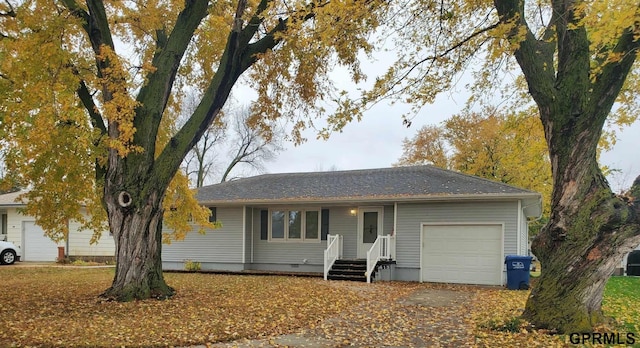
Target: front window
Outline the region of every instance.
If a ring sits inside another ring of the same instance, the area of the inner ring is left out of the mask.
[[[285,211],[272,211],[271,216],[271,239],[285,239]]]
[[[306,237],[309,239],[318,239],[319,235],[320,226],[319,211],[306,211],[305,217],[306,217],[305,221],[305,225]]]
[[[300,211],[289,211],[289,220],[288,239],[302,239],[302,215]]]
[[[274,241],[318,241],[320,236],[319,210],[272,210],[270,216],[270,239]]]

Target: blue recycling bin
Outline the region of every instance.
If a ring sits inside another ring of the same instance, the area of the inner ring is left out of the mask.
[[[530,279],[530,268],[532,257],[530,256],[508,255],[505,258],[507,273],[507,288],[511,290],[525,290],[529,289]]]

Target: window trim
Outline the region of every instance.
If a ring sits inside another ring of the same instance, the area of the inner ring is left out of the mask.
[[[268,225],[267,238],[268,242],[283,243],[321,243],[322,231],[322,209],[318,207],[296,208],[298,207],[281,207],[277,208],[268,208]],[[289,238],[289,219],[291,211],[297,211],[301,213],[301,234],[300,238]],[[284,238],[273,238],[273,231],[272,227],[273,221],[273,212],[278,211],[284,212]],[[317,238],[306,238],[306,224],[307,212],[312,212],[312,211],[317,213],[318,220],[317,225],[318,225]]]

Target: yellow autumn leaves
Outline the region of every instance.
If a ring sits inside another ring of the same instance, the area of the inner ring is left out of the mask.
[[[250,276],[235,276],[200,274],[165,274],[167,282],[178,290],[178,294],[169,301],[150,300],[125,303],[99,301],[97,295],[110,284],[114,272],[109,269],[14,268],[3,267],[0,271],[3,286],[12,289],[11,295],[0,301],[0,328],[0,346],[55,346],[76,347],[99,346],[186,346],[251,337],[267,337],[287,333],[302,327],[313,325],[350,307],[360,299],[354,292],[334,287],[320,279]]]
[[[186,273],[166,273],[166,281],[178,290],[176,297],[166,301],[149,300],[124,303],[100,301],[96,296],[109,284],[113,275],[113,269],[83,269],[59,267],[0,267],[0,280],[12,292],[0,302],[0,346],[185,346],[246,339],[259,339],[259,344],[270,346],[276,336],[293,333],[334,346],[363,346],[370,347],[391,346],[414,347],[428,346],[485,347],[569,347],[567,336],[553,335],[543,330],[533,330],[526,321],[519,319],[530,292],[506,290],[502,288],[407,282],[379,282],[368,284],[353,282],[324,281],[320,278],[307,278],[272,276],[240,276]],[[610,280],[605,293],[603,308],[605,315],[615,317],[616,321],[602,332],[640,332],[640,297],[636,294],[640,280],[636,277],[615,277]]]
[[[544,213],[549,214],[549,205],[552,186],[551,167],[543,129],[536,112],[514,114],[492,109],[487,109],[481,113],[464,113],[452,116],[439,126],[426,126],[418,130],[412,139],[405,139],[403,146],[403,153],[397,164],[401,165],[422,164],[432,164],[441,168],[450,169],[523,188],[539,192],[543,195]]]

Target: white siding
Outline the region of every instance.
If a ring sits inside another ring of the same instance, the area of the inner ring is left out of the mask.
[[[92,231],[79,231],[80,224],[76,221],[69,221],[69,234],[68,243],[61,242],[59,246],[65,246],[65,252],[70,256],[113,256],[115,252],[115,244],[113,239],[109,234],[108,230],[104,231],[97,244],[91,245],[89,242],[93,233]],[[20,213],[17,208],[6,208],[7,220],[7,240],[12,242],[22,248],[23,236],[23,226],[25,222],[32,222],[36,219],[30,216],[25,216]]]
[[[357,235],[358,219],[357,214],[354,216],[349,212],[356,207],[334,207],[330,209],[329,220],[329,234],[338,234],[343,236],[343,258],[357,258]],[[323,250],[326,249],[326,241],[323,241]]]
[[[80,230],[80,224],[76,221],[70,221],[69,226],[69,236],[67,244],[68,249],[66,254],[69,256],[115,256],[115,242],[108,229],[102,232],[100,237],[95,244],[90,244],[90,241],[95,231],[90,230]]]
[[[187,234],[184,240],[180,241],[174,241],[168,245],[163,245],[162,256],[162,261],[182,262],[185,260],[191,260],[199,262],[230,263],[242,263],[243,244],[243,232],[242,228],[243,222],[242,217],[243,207],[227,208],[222,208],[218,207],[216,212],[218,221],[222,222],[222,227],[214,230],[206,230],[204,235],[198,233],[197,229]]]
[[[253,212],[253,241],[254,245],[253,252],[253,264],[268,264],[299,265],[303,264],[314,265],[323,265],[324,259],[324,251],[326,248],[326,241],[322,240],[315,242],[290,242],[270,241],[261,239],[261,220],[260,218],[261,210],[267,210],[266,208],[262,209],[255,208]],[[331,225],[335,215],[332,208],[329,216],[330,226],[329,233],[336,233],[331,230]],[[288,267],[281,270],[292,270]],[[301,205],[299,209],[305,209]]]
[[[22,247],[22,221],[32,221],[35,219],[28,217],[26,217],[19,213],[16,208],[6,208],[7,216],[7,241],[12,242],[18,247]]]
[[[517,202],[513,202],[469,202],[447,203],[403,204],[398,204],[396,241],[397,263],[397,268],[420,268],[420,252],[421,248],[420,237],[422,223],[432,223],[436,222],[449,223],[459,222],[476,223],[504,223],[504,255],[518,253],[517,242],[517,217],[518,213]]]
[[[392,233],[394,226],[394,206],[392,205],[386,205],[388,206],[384,206],[383,215],[383,235],[389,235]]]
[[[322,265],[324,252],[326,248],[326,239],[319,243],[311,242],[277,242],[265,240],[261,240],[260,229],[260,211],[265,209],[254,208],[253,213],[253,264],[303,264],[304,259],[308,265]],[[358,206],[335,206],[322,208],[329,209],[329,234],[339,234],[343,236],[343,258],[357,258],[357,237],[358,215],[352,215],[350,211]],[[392,232],[394,224],[394,209],[393,205],[384,206],[383,229],[385,235]],[[304,205],[298,208],[305,209]]]

